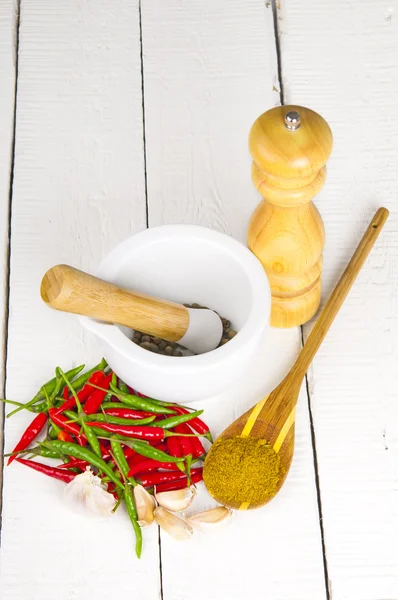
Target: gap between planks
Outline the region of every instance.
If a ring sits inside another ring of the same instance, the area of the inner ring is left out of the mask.
[[[146,140],[145,113],[145,91],[144,87],[145,83],[144,76],[144,61],[143,38],[142,11],[142,0],[139,0],[138,10],[139,14],[139,22],[140,44],[140,52],[141,74],[141,84],[142,106],[142,117],[143,145],[144,174],[145,199],[146,203],[146,227],[149,228],[149,213],[148,196],[147,173],[147,163]],[[159,538],[160,541],[160,535]]]
[[[313,454],[313,459],[315,480],[317,495],[317,501],[321,539],[323,558],[324,575],[325,581],[326,600],[331,600],[331,593],[326,552],[325,539],[324,533],[323,518],[322,501],[320,487],[320,483],[316,445],[316,438],[313,418],[310,393],[309,388],[308,375],[306,372],[305,379],[305,384],[309,417],[311,438]],[[300,326],[302,347],[305,342],[304,337],[304,330],[303,326]]]
[[[143,38],[142,9],[142,0],[139,0],[138,8],[139,18],[140,50],[141,76],[142,123],[143,141],[144,178],[145,197],[146,207],[146,227],[149,228],[149,210],[148,195],[147,172],[147,161],[146,138],[145,104],[145,94],[144,61]],[[164,599],[163,588],[162,556],[161,534],[160,527],[158,526],[158,543],[159,565],[160,600]]]
[[[321,494],[316,445],[316,438],[314,426],[308,378],[307,373],[305,376],[305,384],[309,417],[311,440],[313,455],[314,474],[315,480],[319,521],[323,559],[326,600],[331,600],[330,579],[329,581],[328,569],[323,522],[322,499]],[[283,74],[283,63],[280,37],[281,33],[279,25],[280,12],[280,0],[271,0],[273,19],[275,45],[277,60],[277,67],[279,83],[279,88],[280,104],[284,106],[285,102]],[[303,347],[304,345],[304,328],[300,325],[301,341]]]
[[[16,126],[16,121],[17,117],[16,112],[18,84],[19,33],[20,27],[20,16],[21,0],[18,0],[16,6],[15,33],[15,46],[14,50],[15,62],[15,67],[14,71],[15,75],[13,118],[12,133],[11,156],[7,218],[8,224],[8,241],[6,251],[6,268],[4,293],[5,301],[3,318],[4,318],[3,362],[3,368],[4,378],[1,390],[2,397],[6,398],[7,374],[8,334],[10,306],[10,272],[11,250],[11,237],[12,201],[14,177]],[[1,545],[2,518],[3,498],[3,480],[5,433],[5,403],[1,401],[0,406],[0,547]]]

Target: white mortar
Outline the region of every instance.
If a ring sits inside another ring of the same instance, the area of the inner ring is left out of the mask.
[[[130,332],[123,328],[82,317],[82,324],[99,337],[104,356],[113,370],[130,386],[149,396],[164,400],[189,403],[213,396],[225,390],[238,378],[243,376],[268,324],[271,301],[269,284],[262,265],[248,249],[231,237],[206,228],[188,225],[167,225],[146,230],[124,241],[105,257],[95,274],[100,277],[121,286],[182,303],[198,303],[215,310],[231,321],[232,327],[239,332],[230,342],[208,353],[190,357],[172,357],[155,354],[140,347],[129,340]]]

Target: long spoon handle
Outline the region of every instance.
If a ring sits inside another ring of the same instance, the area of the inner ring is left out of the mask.
[[[368,256],[382,229],[389,215],[389,211],[385,208],[381,207],[376,212],[344,272],[321,313],[298,358],[292,370],[298,375],[303,377],[328,331],[355,280]]]

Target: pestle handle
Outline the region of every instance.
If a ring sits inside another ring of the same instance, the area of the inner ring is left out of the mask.
[[[361,240],[355,252],[320,315],[305,344],[291,372],[295,373],[298,381],[302,379],[331,325],[369,254],[381,231],[389,215],[389,211],[385,208],[381,206],[376,212]]]
[[[57,265],[45,273],[41,285],[41,298],[52,308],[66,312],[73,313],[124,326],[173,342],[179,341],[187,332],[190,320],[188,309],[182,305],[120,288],[115,285],[100,279],[67,265]]]

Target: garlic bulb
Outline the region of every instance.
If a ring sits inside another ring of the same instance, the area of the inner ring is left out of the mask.
[[[156,493],[155,489],[155,497],[158,504],[163,507],[173,512],[179,512],[185,510],[189,506],[196,495],[196,488],[192,486],[189,488],[185,488],[178,490],[163,492]]]
[[[158,507],[154,513],[155,519],[158,525],[165,531],[175,539],[179,541],[187,539],[193,534],[192,527],[183,519],[175,515],[162,507]]]
[[[141,527],[145,527],[151,524],[154,520],[154,511],[156,507],[156,502],[153,496],[147,492],[147,490],[142,485],[138,485],[134,487],[134,499],[135,501],[138,519],[138,523]]]
[[[95,475],[88,467],[85,472],[78,475],[69,483],[66,486],[64,490],[64,498],[67,503],[72,506],[75,510],[97,516],[111,516],[113,508],[115,507],[116,501],[112,494],[108,493],[105,485],[101,483],[101,479]]]
[[[208,532],[215,527],[225,523],[232,515],[232,510],[224,506],[219,506],[189,517],[188,521],[192,526],[197,528],[204,532]]]

